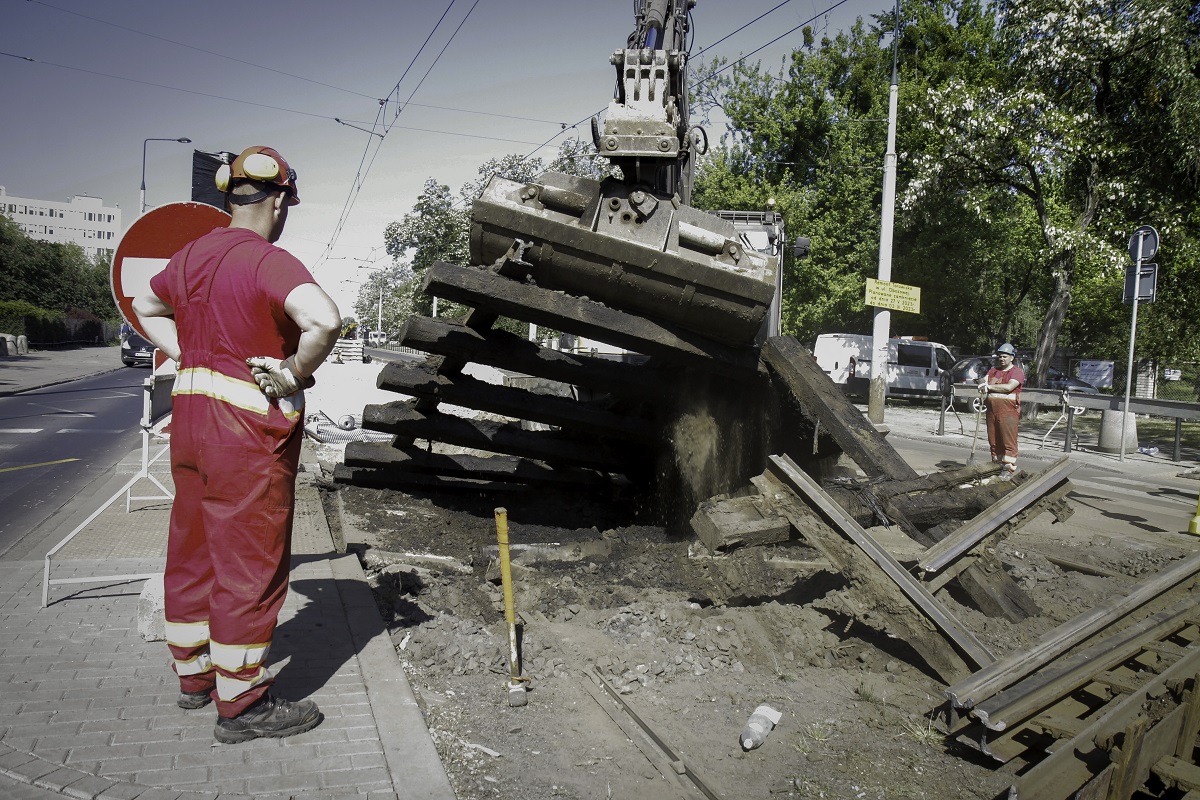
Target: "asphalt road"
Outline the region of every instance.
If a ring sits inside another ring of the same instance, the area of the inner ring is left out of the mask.
[[[150,373],[145,369],[131,368],[0,399],[0,556],[6,553],[76,495],[86,492],[90,483],[110,477],[116,464],[140,445],[139,421],[142,410],[142,382]]]

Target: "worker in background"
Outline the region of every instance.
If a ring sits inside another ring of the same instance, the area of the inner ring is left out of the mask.
[[[165,578],[166,637],[180,683],[179,707],[195,710],[215,700],[218,714],[214,736],[221,743],[243,742],[260,737],[284,737],[307,731],[320,723],[321,715],[314,701],[289,702],[269,692],[273,677],[266,664],[275,625],[287,591],[296,478],[303,432],[304,388],[333,348],[340,329],[340,311],[300,261],[274,244],[284,231],[289,208],[299,202],[296,174],[275,149],[252,146],[216,173],[217,187],[224,192],[231,222],[186,245],[150,283],[149,289],[134,300],[133,309],[150,341],[179,364],[173,391],[171,464],[176,493],[171,515]]]
[[[1016,350],[1010,343],[1004,343],[995,350],[998,365],[990,369],[979,388],[986,410],[986,424],[992,461],[1002,464],[1001,480],[1010,480],[1016,472],[1016,460],[1018,453],[1018,425],[1020,413],[1020,391],[1027,379],[1021,367],[1015,364]]]

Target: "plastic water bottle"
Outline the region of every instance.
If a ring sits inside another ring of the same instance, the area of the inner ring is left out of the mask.
[[[750,717],[741,734],[740,740],[743,751],[749,751],[762,745],[771,731],[778,723],[783,714],[764,704],[758,706]]]

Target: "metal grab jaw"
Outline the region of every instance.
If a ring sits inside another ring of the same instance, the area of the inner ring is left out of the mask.
[[[616,66],[622,91],[619,97],[609,102],[603,130],[596,145],[598,153],[611,159],[642,158],[675,160],[680,156],[681,142],[680,110],[678,100],[672,93],[671,76],[681,70],[687,56],[679,51],[641,49],[616,50],[610,61]]]

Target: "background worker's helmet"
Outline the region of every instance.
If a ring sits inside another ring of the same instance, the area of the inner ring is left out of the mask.
[[[294,205],[299,203],[296,173],[275,149],[267,147],[256,146],[245,149],[230,165],[223,165],[216,171],[215,182],[218,190],[226,193],[232,203],[239,204],[247,204],[261,201],[269,194],[265,192],[255,195],[235,196],[229,193],[239,181],[250,180],[282,187],[289,195],[288,204]]]
[[[1007,354],[1015,357],[1016,353],[1015,348],[1009,343],[1004,343],[996,348],[995,353],[998,354]]]

